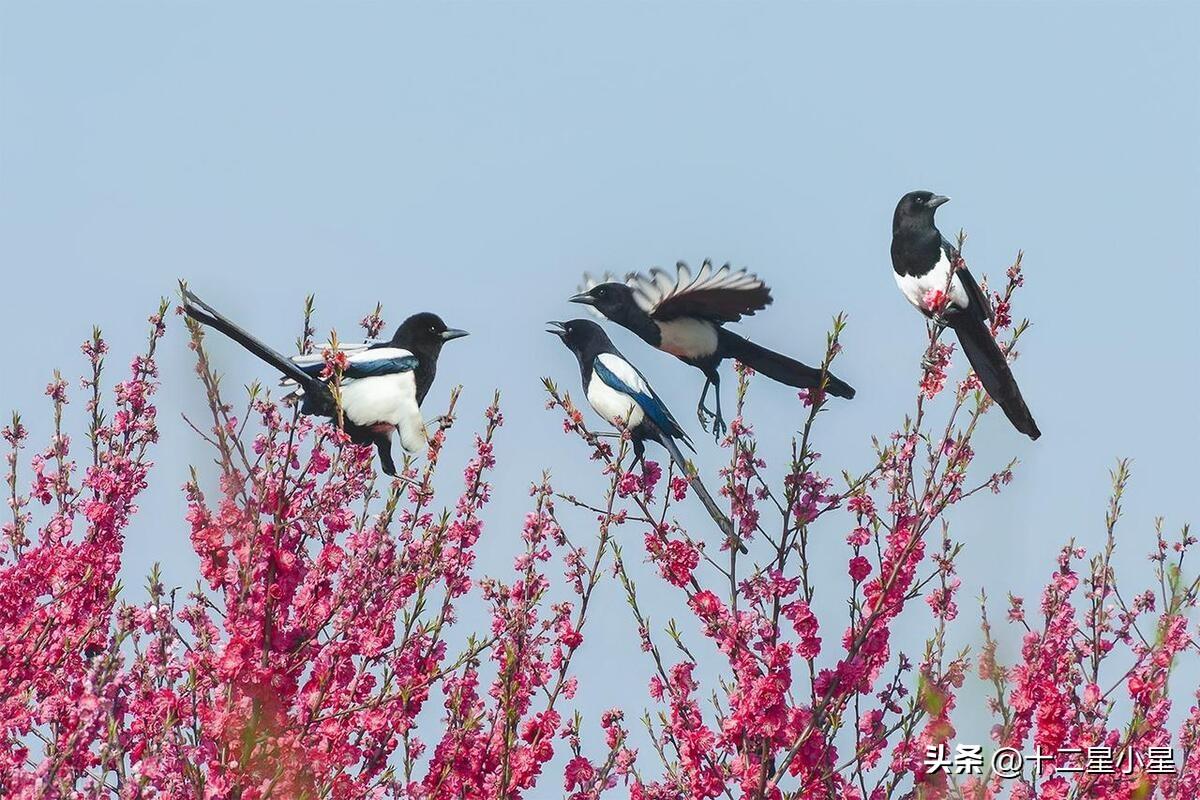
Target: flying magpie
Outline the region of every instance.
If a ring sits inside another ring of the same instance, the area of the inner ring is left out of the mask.
[[[419,408],[434,381],[439,353],[446,342],[468,335],[466,331],[448,328],[439,316],[425,311],[407,318],[389,341],[337,345],[347,359],[340,382],[340,403],[344,428],[355,444],[375,444],[384,473],[394,476],[398,473],[391,452],[391,433],[397,431],[404,450],[415,453],[425,445],[427,433]],[[326,366],[321,346],[314,353],[285,357],[255,338],[186,289],[183,308],[188,315],[224,334],[284,375],[284,385],[296,385],[293,394],[300,402],[301,413],[337,419],[338,405],[331,387],[331,380],[320,377]]]
[[[842,398],[854,398],[854,389],[836,377],[755,344],[723,327],[724,323],[736,322],[761,310],[773,301],[769,289],[758,277],[743,269],[735,271],[727,264],[716,270],[707,259],[694,275],[684,262],[678,262],[674,278],[661,269],[652,269],[648,277],[631,272],[624,281],[609,280],[597,283],[585,274],[583,291],[568,299],[572,302],[593,306],[603,316],[635,333],[649,344],[702,371],[706,379],[696,411],[703,428],[712,419],[714,436],[720,437],[726,428],[721,412],[718,367],[723,359],[733,358],[780,383],[801,388],[818,388],[825,378],[825,391]],[[704,405],[711,385],[715,391],[715,411],[711,411]]]
[[[708,512],[731,540],[737,541],[730,521],[719,508],[698,477],[692,473],[676,442],[680,440],[694,452],[691,441],[641,372],[623,357],[597,323],[582,318],[565,322],[549,322],[555,329],[546,331],[559,337],[578,359],[583,387],[589,403],[599,416],[615,426],[625,426],[630,432],[635,456],[634,465],[644,461],[645,440],[656,441],[665,448],[682,473],[686,476]],[[744,554],[745,548],[739,542],[738,547]]]
[[[895,280],[907,300],[926,316],[953,329],[969,362],[987,393],[1000,407],[1017,430],[1036,440],[1041,434],[1023,398],[1004,354],[990,332],[993,311],[985,294],[960,258],[960,252],[941,235],[934,222],[935,210],[950,199],[927,191],[912,191],[901,198],[894,212],[891,251]],[[932,291],[948,293],[946,309],[937,315],[927,307],[926,296]],[[956,261],[959,267],[950,274]]]

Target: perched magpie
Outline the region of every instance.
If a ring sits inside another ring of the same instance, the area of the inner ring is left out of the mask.
[[[649,344],[702,371],[706,379],[696,412],[705,430],[710,419],[717,438],[726,430],[721,411],[718,367],[723,359],[733,358],[780,383],[801,388],[818,388],[822,381],[822,371],[755,344],[723,327],[724,323],[735,322],[762,309],[772,302],[770,291],[759,278],[743,269],[735,271],[727,264],[716,270],[708,260],[695,275],[683,262],[678,263],[675,276],[654,268],[648,277],[631,272],[623,282],[613,280],[597,283],[585,274],[585,287],[569,301],[594,307],[603,316],[635,333]],[[831,374],[824,375],[826,392],[839,397],[854,398],[854,389]],[[716,393],[715,411],[711,411],[704,405],[711,385]]]
[[[1000,407],[1017,430],[1036,440],[1041,434],[1023,398],[1004,354],[990,332],[993,311],[986,296],[961,260],[957,249],[942,236],[934,222],[935,210],[950,199],[927,191],[913,191],[901,197],[894,214],[891,253],[895,279],[904,296],[927,317],[954,330],[968,360],[988,394]],[[947,306],[939,317],[926,306],[926,295],[933,290],[947,293]],[[951,277],[952,266],[957,260],[959,265]]]
[[[439,354],[445,342],[468,335],[466,331],[448,328],[439,316],[428,312],[415,314],[404,321],[390,341],[337,345],[347,359],[340,383],[340,400],[344,427],[354,443],[376,445],[383,471],[394,477],[397,473],[391,453],[391,433],[395,429],[406,452],[418,451],[426,444],[426,429],[419,409],[434,380]],[[325,365],[321,347],[311,354],[284,357],[220,314],[190,291],[184,290],[184,309],[188,315],[224,334],[283,374],[285,385],[296,385],[293,395],[299,399],[302,413],[336,419],[338,407],[329,381],[321,378]]]
[[[634,465],[644,461],[645,440],[656,441],[665,448],[682,473],[686,476],[709,513],[730,539],[736,541],[731,522],[718,507],[698,477],[693,474],[676,443],[677,438],[694,452],[694,448],[689,438],[639,370],[622,356],[599,325],[591,320],[578,319],[565,322],[549,322],[555,329],[546,331],[559,337],[578,359],[583,387],[590,406],[604,419],[615,426],[625,426],[630,432],[635,455]],[[739,549],[746,552],[739,542]]]

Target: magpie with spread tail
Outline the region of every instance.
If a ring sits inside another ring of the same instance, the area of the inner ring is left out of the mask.
[[[395,430],[405,451],[416,452],[426,444],[427,431],[419,409],[434,380],[439,356],[444,343],[467,335],[466,331],[448,328],[439,316],[426,312],[408,317],[390,340],[337,345],[347,361],[339,383],[340,401],[344,429],[356,444],[375,444],[384,473],[396,477],[396,466],[391,454],[391,434]],[[299,400],[301,413],[336,419],[339,411],[330,379],[322,379],[325,345],[308,354],[285,357],[236,325],[188,290],[184,290],[184,310],[189,316],[229,337],[283,375],[283,384],[296,386],[292,395]]]
[[[847,399],[855,397],[854,389],[838,378],[756,344],[722,327],[763,309],[772,302],[770,290],[758,277],[744,269],[734,271],[728,264],[716,269],[707,260],[695,274],[682,262],[678,262],[674,276],[655,268],[646,276],[631,272],[624,281],[610,280],[597,283],[585,274],[581,292],[568,299],[572,302],[593,306],[604,317],[632,331],[649,344],[702,371],[706,379],[696,413],[704,429],[711,419],[715,436],[720,437],[726,429],[721,413],[719,364],[731,357],[776,381],[794,387],[812,389],[822,385],[829,394]],[[705,404],[710,386],[715,390],[715,409],[710,411]]]
[[[912,191],[901,198],[894,212],[891,252],[895,280],[907,300],[927,317],[953,329],[969,362],[987,393],[1000,407],[1017,430],[1036,440],[1041,434],[1024,400],[1004,354],[990,332],[993,310],[986,296],[961,259],[957,249],[942,236],[934,222],[935,210],[950,199],[927,191]],[[940,315],[935,315],[926,305],[925,296],[931,291],[946,292],[947,305]]]
[[[630,431],[635,456],[634,465],[644,461],[645,440],[655,441],[662,445],[690,483],[710,515],[742,552],[747,552],[735,536],[731,522],[720,509],[699,478],[689,467],[676,442],[681,441],[694,452],[691,441],[641,372],[621,355],[602,328],[595,321],[576,319],[565,322],[548,322],[554,328],[546,332],[557,335],[577,358],[581,372],[583,388],[589,403],[599,416],[614,426],[624,426]]]

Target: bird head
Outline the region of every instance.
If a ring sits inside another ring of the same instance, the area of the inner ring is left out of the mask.
[[[591,306],[608,319],[620,323],[624,321],[628,315],[638,308],[632,288],[623,283],[612,281],[599,284],[569,298],[569,302]]]
[[[446,342],[469,335],[465,330],[449,328],[438,315],[426,311],[411,316],[402,323],[392,340],[394,344],[415,353],[436,356]]]
[[[894,214],[893,229],[905,226],[932,226],[936,209],[943,204],[949,201],[949,197],[938,195],[928,191],[921,190],[907,193],[899,201]]]
[[[550,327],[547,332],[557,336],[572,352],[579,356],[598,346],[608,342],[607,336],[599,325],[591,320],[581,319],[576,319],[565,322],[553,321],[547,323]]]

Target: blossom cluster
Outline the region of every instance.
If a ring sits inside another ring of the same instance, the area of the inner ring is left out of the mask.
[[[1186,528],[1173,540],[1158,526],[1153,590],[1118,590],[1113,557],[1129,465],[1118,463],[1104,549],[1090,557],[1071,541],[1051,568],[1037,614],[1010,596],[1006,623],[1021,636],[1020,657],[1004,665],[985,599],[979,652],[949,650],[949,630],[965,620],[956,563],[967,544],[952,527],[955,507],[980,493],[1000,493],[1013,477],[1013,462],[980,473],[972,436],[991,404],[973,374],[951,383],[953,350],[932,320],[913,407],[899,428],[876,438],[873,462],[857,472],[833,468],[817,446],[825,392],[801,392],[801,421],[787,464],[772,470],[758,448],[759,432],[745,414],[753,373],[739,365],[736,414],[721,444],[728,461],[714,477],[737,539],[719,534],[720,524],[684,526],[674,511],[693,504],[693,474],[648,460],[634,470],[629,432],[598,436],[569,395],[547,380],[549,407],[562,413],[562,431],[581,442],[601,481],[586,494],[560,491],[545,472],[529,485],[527,509],[510,563],[478,565],[504,419],[497,396],[485,411],[468,460],[450,493],[438,471],[457,424],[457,391],[430,432],[426,452],[406,459],[392,481],[375,472],[372,450],[253,386],[239,412],[223,394],[197,323],[186,323],[209,418],[188,422],[214,456],[185,483],[187,540],[199,563],[200,583],[185,592],[155,568],[140,599],[122,591],[117,574],[158,439],[156,347],[166,332],[166,303],[152,317],[148,346],[106,398],[100,379],[108,349],[98,331],[83,345],[87,450],[75,448],[63,419],[73,392],[57,374],[46,390],[55,425],[47,445],[29,455],[29,431],[18,416],[4,430],[10,515],[0,530],[0,795],[17,797],[410,798],[632,797],[636,800],[831,798],[1192,798],[1200,796],[1200,699],[1170,686],[1172,671],[1198,651],[1193,615],[1200,593],[1186,558],[1197,542]],[[964,685],[973,679],[988,687],[993,749],[1127,754],[1176,748],[1177,771],[1080,772],[1062,755],[1015,774],[954,775],[927,769],[927,753],[953,747]],[[612,579],[629,607],[628,630],[653,674],[643,694],[587,720],[588,653],[597,587]],[[1010,357],[1028,323],[1013,323],[1013,295],[1025,283],[1019,256],[993,301],[992,331]],[[841,547],[845,571],[829,576],[814,567],[817,542],[824,552]],[[661,627],[649,613],[673,598],[690,618]],[[845,319],[838,316],[827,338],[823,371],[838,357]],[[924,641],[901,641],[900,618],[924,620]],[[313,350],[310,297],[298,346]],[[369,336],[383,330],[381,307],[361,321]],[[638,579],[631,563],[644,559],[653,569]],[[326,360],[334,381],[340,370],[332,350]]]
[[[123,602],[117,577],[126,533],[150,469],[152,447],[157,440],[155,347],[165,332],[166,305],[153,317],[149,349],[133,361],[131,377],[114,388],[112,412],[105,412],[99,375],[107,348],[98,333],[83,347],[89,363],[90,456],[78,458],[62,425],[69,384],[57,377],[47,390],[57,423],[50,444],[33,456],[29,479],[17,472],[29,434],[18,418],[7,428],[11,521],[4,526],[0,568],[0,698],[5,746],[0,748],[0,795],[20,797],[126,797],[303,798],[521,796],[538,782],[560,739],[570,737],[575,756],[567,776],[578,797],[594,797],[630,773],[632,758],[621,713],[613,710],[587,727],[604,740],[608,761],[593,768],[583,754],[583,723],[563,708],[576,694],[573,657],[583,641],[588,597],[603,574],[582,548],[571,547],[555,522],[552,486],[538,483],[510,581],[477,577],[475,561],[495,465],[494,438],[504,422],[497,400],[487,409],[458,493],[447,510],[438,506],[437,468],[455,420],[456,392],[420,460],[409,459],[396,480],[380,485],[369,448],[353,444],[335,424],[320,424],[252,389],[242,415],[224,400],[196,323],[187,325],[211,419],[191,426],[212,448],[216,474],[194,474],[184,487],[190,544],[198,559],[202,582],[189,592],[167,588],[157,567],[148,579],[144,602]],[[465,637],[458,632],[460,605],[473,597],[490,607],[491,628]],[[559,560],[568,600],[548,601],[553,561]],[[363,321],[369,333],[382,325],[378,310]],[[34,531],[34,508],[41,506],[46,520]],[[433,725],[421,712],[441,707]]]
[[[635,798],[870,798],[1195,797],[1199,784],[1200,705],[1192,704],[1182,731],[1170,731],[1168,677],[1180,660],[1198,650],[1186,616],[1197,604],[1197,583],[1185,580],[1183,557],[1195,540],[1185,532],[1173,547],[1176,563],[1166,564],[1167,544],[1159,545],[1161,597],[1138,595],[1124,609],[1111,567],[1113,539],[1081,585],[1075,565],[1084,553],[1068,546],[1046,591],[1043,629],[1026,628],[1021,661],[1001,667],[984,609],[985,646],[978,655],[947,651],[947,628],[962,619],[956,562],[965,545],[950,532],[951,509],[983,490],[998,493],[1012,480],[1013,462],[974,479],[973,433],[991,404],[973,373],[959,379],[943,421],[934,422],[934,409],[949,382],[954,347],[941,341],[942,325],[933,319],[913,410],[903,427],[877,440],[875,464],[858,474],[843,472],[840,487],[823,467],[813,433],[826,398],[820,390],[800,393],[807,416],[782,479],[773,478],[757,448],[755,427],[741,415],[751,372],[740,367],[738,412],[723,443],[730,455],[721,486],[740,537],[767,559],[743,566],[734,550],[719,564],[705,548],[703,534],[666,523],[670,497],[657,509],[634,492],[639,477],[623,469],[627,452],[596,440],[575,407],[551,385],[551,404],[566,411],[564,429],[585,439],[620,497],[635,501],[611,515],[618,524],[644,525],[645,553],[670,589],[680,592],[709,648],[683,637],[674,623],[661,633],[648,625],[647,588],[635,584],[621,559],[614,566],[624,586],[643,650],[651,656],[649,735],[663,765],[657,777],[643,769],[630,789]],[[1184,756],[1177,773],[1092,776],[1069,770],[1064,755],[1018,775],[953,776],[927,769],[926,753],[954,744],[956,710],[973,665],[995,692],[993,747],[1073,752],[1104,744],[1118,752],[1177,746]],[[817,529],[845,531],[848,618],[817,617],[817,596],[836,589],[810,571],[810,546]],[[1013,324],[1012,301],[1024,278],[1019,255],[1002,292],[992,293],[992,331],[1010,357],[1028,323]],[[931,635],[918,647],[895,641],[896,621],[926,609]],[[835,319],[822,368],[827,371],[839,351],[843,319]],[[1081,614],[1069,598],[1084,589],[1090,606]],[[935,312],[945,306],[943,291],[925,298]],[[1133,703],[1123,727],[1118,693]]]

